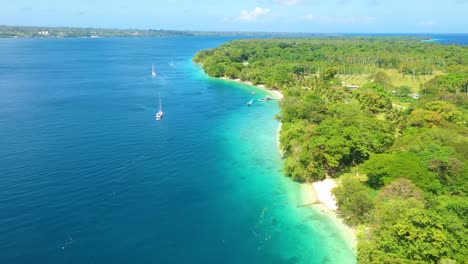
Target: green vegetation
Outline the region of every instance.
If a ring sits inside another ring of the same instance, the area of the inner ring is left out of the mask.
[[[89,28],[80,28],[58,27],[31,27],[9,26],[0,26],[0,38],[51,38],[84,37],[152,37],[175,36],[189,36],[194,35],[189,32],[168,30],[151,30],[123,29],[111,29]]]
[[[466,196],[468,189],[468,169],[466,165],[468,158],[468,47],[423,43],[416,39],[406,38],[356,38],[281,39],[233,41],[214,49],[202,51],[195,55],[194,61],[201,64],[209,76],[238,78],[279,90],[286,96],[281,102],[281,112],[277,117],[283,124],[280,137],[285,159],[284,173],[298,181],[310,181],[331,177],[341,177],[340,184],[334,191],[342,215],[348,224],[359,227],[358,257],[359,263],[465,263],[468,252],[468,203]]]
[[[85,37],[158,37],[181,36],[254,36],[258,37],[265,36],[288,37],[298,37],[311,36],[311,34],[299,33],[280,33],[258,32],[227,32],[205,31],[191,31],[169,30],[160,30],[150,29],[146,30],[136,29],[113,29],[91,28],[52,27],[36,27],[14,26],[0,26],[0,38],[62,38]]]

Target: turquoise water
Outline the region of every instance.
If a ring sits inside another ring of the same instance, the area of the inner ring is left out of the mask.
[[[199,38],[95,39],[0,39],[0,235],[0,263],[185,263],[354,263],[354,254],[326,215],[311,207],[301,207],[300,186],[282,175],[282,163],[276,144],[277,121],[272,117],[279,111],[276,102],[254,103],[251,108],[245,105],[250,99],[263,97],[267,91],[240,84],[208,78],[190,59],[197,50],[218,46],[230,38]],[[160,123],[154,120],[159,93],[163,101],[164,118]],[[159,75],[155,80],[150,77],[153,62]]]

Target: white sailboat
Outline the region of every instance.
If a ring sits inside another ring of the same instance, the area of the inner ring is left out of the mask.
[[[161,98],[159,94],[159,112],[156,113],[156,120],[161,120],[163,116],[162,106],[161,102]]]
[[[152,76],[153,78],[157,76],[157,75],[154,69],[154,64],[152,64]]]

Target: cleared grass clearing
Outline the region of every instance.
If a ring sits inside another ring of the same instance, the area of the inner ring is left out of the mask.
[[[414,93],[418,93],[422,84],[430,80],[440,74],[426,75],[422,75],[413,77],[412,75],[401,75],[398,70],[394,69],[390,69],[386,70],[380,70],[388,75],[391,81],[391,85],[397,88],[402,86],[406,86],[411,87],[411,91]],[[363,74],[358,75],[337,75],[346,85],[356,85],[361,86],[366,83],[370,82],[369,77],[371,75]]]

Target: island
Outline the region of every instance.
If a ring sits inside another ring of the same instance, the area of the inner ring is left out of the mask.
[[[468,254],[468,200],[466,196],[468,189],[468,123],[468,47],[424,42],[417,38],[403,37],[327,37],[322,38],[270,39],[252,39],[231,41],[216,48],[200,51],[194,56],[194,62],[200,64],[209,76],[243,81],[280,91],[285,96],[279,103],[282,111],[276,117],[282,124],[280,140],[284,161],[284,174],[297,181],[309,183],[332,179],[337,185],[332,191],[338,207],[338,213],[346,223],[357,231],[357,258],[359,263],[464,263]]]
[[[119,37],[175,37],[179,36],[192,37],[198,36],[217,37],[274,37],[302,37],[319,36],[322,34],[281,32],[258,32],[236,31],[200,31],[178,30],[156,29],[126,29],[88,28],[64,27],[30,26],[12,26],[0,25],[0,38],[96,38]]]

